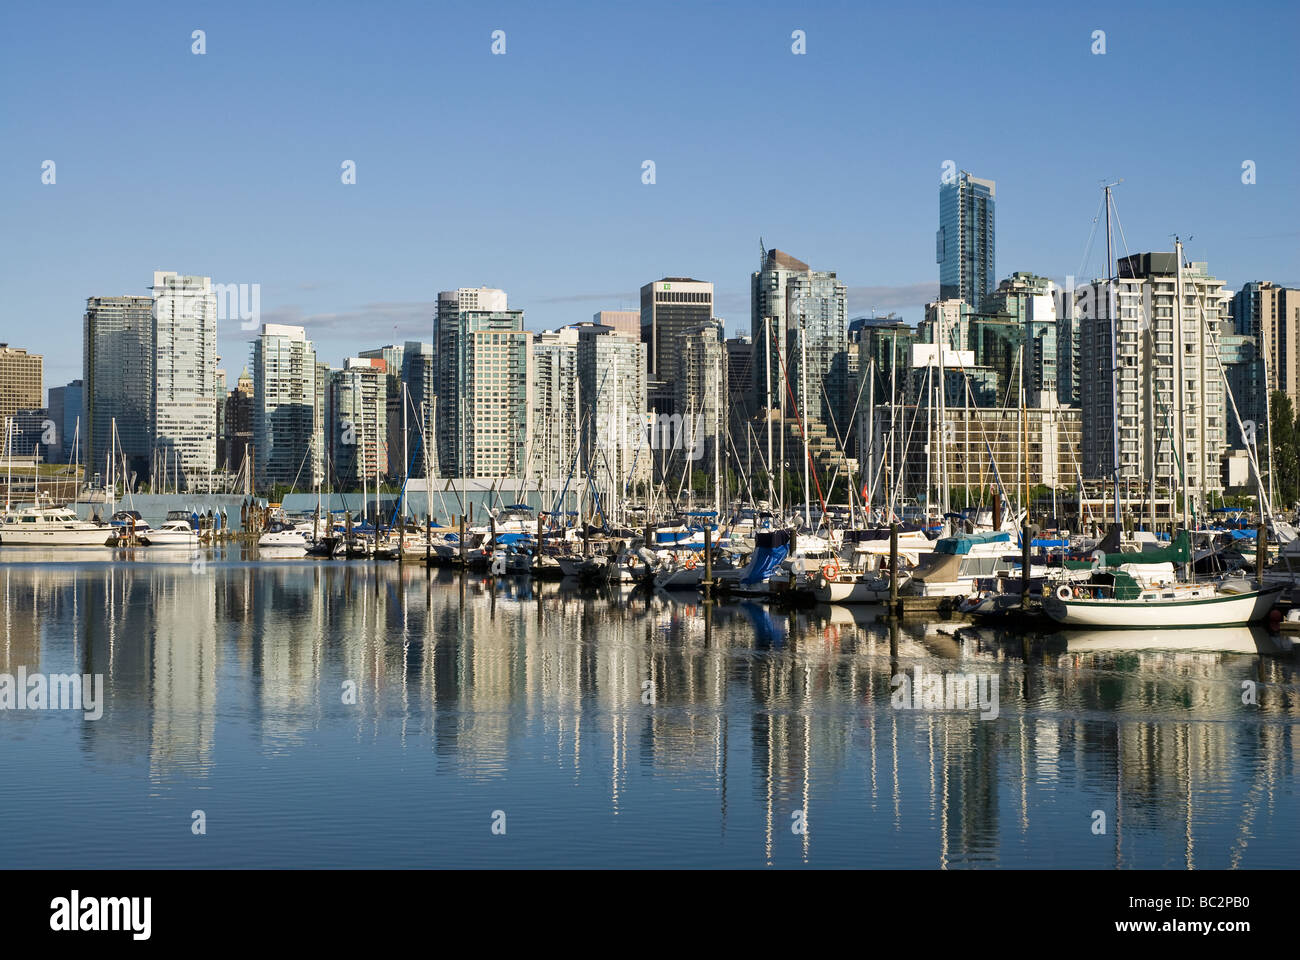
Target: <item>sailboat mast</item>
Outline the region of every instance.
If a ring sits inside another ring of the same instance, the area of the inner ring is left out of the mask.
[[[803,443],[805,515],[805,525],[811,529],[810,512],[810,498],[809,455],[806,426],[803,422],[808,417],[807,392],[806,333],[806,314],[801,305],[799,335],[800,344],[801,410],[796,413],[801,419],[800,433]]]
[[[1120,374],[1118,348],[1118,329],[1115,261],[1113,251],[1111,221],[1111,190],[1114,184],[1106,184],[1104,188],[1106,227],[1107,261],[1107,312],[1110,322],[1112,377],[1112,426],[1114,522],[1118,526],[1121,522],[1119,483],[1121,467],[1119,413]]]
[[[1176,268],[1174,333],[1173,348],[1175,363],[1175,393],[1174,400],[1177,422],[1178,455],[1181,466],[1184,528],[1190,532],[1191,528],[1190,499],[1190,488],[1187,466],[1187,447],[1185,405],[1185,387],[1183,365],[1183,314],[1182,247],[1181,240],[1175,237]]]

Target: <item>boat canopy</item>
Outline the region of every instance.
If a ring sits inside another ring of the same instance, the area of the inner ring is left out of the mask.
[[[938,554],[961,555],[969,554],[974,546],[993,543],[1011,543],[1011,535],[1006,532],[992,532],[988,533],[964,535],[959,537],[942,538],[936,541],[933,552]]]

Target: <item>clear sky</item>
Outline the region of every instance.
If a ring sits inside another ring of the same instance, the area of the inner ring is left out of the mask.
[[[46,355],[46,387],[81,376],[81,317],[87,296],[146,293],[155,268],[261,285],[263,321],[302,323],[328,362],[395,340],[428,339],[436,291],[479,284],[504,288],[535,330],[589,318],[596,309],[636,306],[639,285],[668,274],[710,280],[729,332],[748,327],[750,279],[762,241],[839,275],[849,288],[850,315],[896,310],[914,322],[938,289],[934,254],[940,174],[946,161],[997,183],[997,276],[1023,269],[1060,279],[1104,272],[1101,234],[1084,258],[1104,178],[1125,179],[1115,193],[1128,251],[1171,250],[1174,233],[1232,289],[1253,278],[1300,285],[1300,92],[1296,4],[962,3],[383,3],[53,3],[6,3],[0,21],[0,339]],[[220,348],[232,381],[247,358],[249,333],[232,320],[220,328]],[[343,161],[356,162],[356,184],[340,183]],[[206,54],[192,54],[193,30],[205,30]],[[792,31],[805,30],[806,54],[792,53]],[[505,31],[505,55],[491,53],[494,30]],[[655,161],[655,184],[641,183],[644,160]],[[1105,30],[1105,54],[1092,54],[1094,30]],[[45,160],[55,160],[55,184],[41,183]],[[1246,160],[1255,162],[1255,184],[1241,182]]]

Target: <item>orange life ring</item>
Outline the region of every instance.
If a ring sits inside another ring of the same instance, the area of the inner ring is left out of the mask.
[[[839,572],[839,568],[838,563],[826,563],[821,569],[822,575],[829,581],[833,582],[838,578]]]
[[[692,553],[687,556],[685,563],[685,567],[688,571],[694,569],[697,561],[695,555]]]

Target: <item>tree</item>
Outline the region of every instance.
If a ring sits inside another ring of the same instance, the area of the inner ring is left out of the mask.
[[[1270,418],[1273,426],[1271,457],[1274,486],[1281,505],[1290,506],[1300,497],[1300,454],[1296,445],[1297,431],[1296,415],[1290,398],[1283,391],[1274,391],[1270,398]]]

